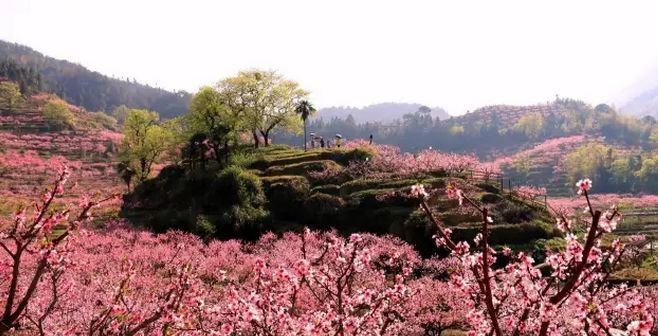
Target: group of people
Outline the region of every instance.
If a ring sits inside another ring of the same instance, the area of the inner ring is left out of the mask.
[[[336,146],[336,147],[340,148],[342,143],[342,137],[338,135],[335,136],[335,139],[333,143],[330,139],[326,140],[321,136],[317,136],[313,133],[311,133],[311,138],[310,142],[311,148],[316,148],[317,144],[321,148],[332,148],[332,146]]]
[[[340,148],[343,141],[341,134],[336,134],[334,142],[330,140],[325,141],[322,136],[318,136],[314,133],[310,133],[310,147],[315,149],[317,144],[321,148],[332,148],[332,145],[334,145],[339,148]],[[370,134],[369,139],[369,143],[372,144],[373,140],[373,136],[374,135]]]

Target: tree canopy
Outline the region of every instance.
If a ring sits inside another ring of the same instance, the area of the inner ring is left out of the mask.
[[[152,111],[137,109],[131,109],[124,124],[123,136],[120,153],[122,158],[136,173],[140,181],[144,181],[149,176],[153,164],[159,161],[165,152],[170,149],[172,143],[174,138],[173,133],[168,128],[158,124],[159,117],[157,113]]]

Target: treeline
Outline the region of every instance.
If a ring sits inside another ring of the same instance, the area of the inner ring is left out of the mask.
[[[620,151],[612,146],[599,143],[592,143],[581,146],[566,156],[566,172],[570,183],[575,183],[581,176],[589,176],[593,180],[597,181],[597,191],[604,193],[637,193],[641,192],[658,193],[658,154],[654,151],[637,152],[629,151]]]
[[[46,56],[26,46],[0,41],[0,63],[3,67],[0,71],[0,77],[7,77],[14,81],[18,82],[21,87],[21,92],[26,93],[33,91],[44,90],[56,94],[72,104],[82,106],[91,111],[104,111],[108,112],[121,105],[126,105],[133,108],[141,108],[157,111],[163,118],[172,118],[183,114],[187,111],[191,95],[183,91],[173,92],[140,84],[135,81],[122,80],[108,77],[97,72],[91,71],[80,65]]]
[[[485,115],[476,111],[465,117],[454,117],[443,121],[431,116],[428,108],[422,107],[414,113],[405,114],[401,120],[386,124],[378,122],[357,123],[353,117],[342,119],[334,118],[330,120],[317,119],[308,121],[308,131],[324,137],[333,137],[337,132],[347,139],[360,138],[367,138],[372,134],[375,142],[396,145],[407,151],[416,151],[430,147],[446,151],[475,153],[484,159],[488,159],[494,153],[506,148],[514,148],[529,142],[540,142],[547,139],[578,134],[594,134],[604,136],[608,142],[651,149],[654,143],[651,137],[657,128],[655,119],[648,117],[641,119],[624,116],[608,105],[602,104],[595,107],[578,100],[568,99],[557,99],[549,105],[551,113],[529,113],[511,122],[507,121],[505,113],[496,112]],[[300,145],[304,141],[299,135],[280,133],[275,135],[278,142]]]

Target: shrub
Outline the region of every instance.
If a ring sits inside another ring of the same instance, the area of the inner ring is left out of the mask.
[[[307,223],[320,228],[326,229],[337,223],[341,222],[339,217],[346,205],[344,200],[340,197],[321,193],[312,194],[304,203],[303,208],[303,217]]]
[[[364,147],[358,147],[350,149],[337,149],[324,152],[320,156],[325,159],[329,159],[337,162],[343,165],[346,165],[353,161],[363,161],[371,159],[374,155],[374,151],[372,149]]]
[[[345,196],[354,193],[354,192],[366,190],[375,188],[379,186],[384,182],[380,179],[359,179],[351,181],[345,183],[340,186],[340,193]]]
[[[292,180],[296,181],[295,183],[308,183],[308,181],[305,177],[297,175],[282,175],[278,176],[264,176],[260,178],[260,179],[265,190],[267,190],[270,185],[277,183],[293,183]]]
[[[44,106],[43,111],[43,115],[50,127],[56,130],[71,129],[75,128],[75,117],[66,104],[62,102],[50,101]]]
[[[506,201],[497,206],[496,209],[505,222],[512,224],[525,222],[530,221],[534,218],[534,212],[532,208],[524,204],[518,204],[510,201]]]
[[[256,175],[246,172],[236,166],[232,166],[225,169],[220,172],[216,181],[213,186],[214,192],[218,194],[220,202],[226,205],[240,205],[238,206],[253,205],[257,206],[264,204],[266,199],[262,187],[261,181]]]
[[[491,193],[487,193],[481,196],[481,202],[490,204],[495,203],[497,203],[503,199],[499,196],[499,195]]]
[[[188,171],[179,166],[169,166],[164,168],[156,178],[148,180],[136,187],[132,194],[125,196],[124,210],[129,209],[131,203],[139,215],[139,210],[147,210],[147,225],[157,232],[164,232],[171,228],[195,233],[203,237],[218,236],[225,238],[238,238],[252,239],[262,232],[268,220],[268,211],[264,208],[266,200],[260,178],[235,166],[228,167],[218,173],[205,170],[196,170]]]
[[[327,185],[323,185],[315,187],[311,190],[311,193],[322,193],[332,195],[336,195],[336,196],[340,194],[340,186],[333,184],[325,184]]]
[[[270,211],[278,217],[285,219],[292,219],[300,217],[299,210],[310,193],[310,187],[308,183],[305,179],[290,179],[284,182],[279,182],[271,184],[266,190],[266,195],[269,202]]]
[[[311,161],[287,165],[285,166],[274,166],[269,168],[265,170],[265,175],[269,176],[278,175],[299,175],[308,176],[308,172],[318,172],[323,171],[329,169],[341,169],[340,165],[330,160],[318,160],[316,161]]]
[[[201,215],[196,216],[196,222],[191,232],[203,238],[209,238],[215,235],[216,231],[214,226],[207,216]]]
[[[500,194],[500,189],[496,186],[490,183],[486,183],[482,182],[483,183],[477,183],[476,186],[481,189],[489,193],[496,194]]]

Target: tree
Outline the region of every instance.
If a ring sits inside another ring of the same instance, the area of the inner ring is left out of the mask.
[[[515,126],[516,130],[524,134],[529,138],[534,140],[540,137],[543,131],[544,125],[544,119],[541,114],[537,112],[538,113],[532,113],[525,115],[518,120]]]
[[[75,128],[75,117],[68,107],[67,104],[62,101],[56,100],[51,100],[44,106],[43,111],[43,115],[50,127],[51,127],[57,130],[67,129],[71,129]]]
[[[21,105],[23,101],[23,98],[20,92],[18,85],[16,83],[5,81],[0,83],[0,111],[12,111]]]
[[[240,72],[237,76],[224,79],[218,85],[218,90],[223,97],[225,103],[229,108],[234,117],[238,118],[243,129],[251,131],[256,148],[260,145],[259,135],[263,137],[264,146],[269,146],[271,132],[275,129],[280,128],[295,132],[301,128],[300,119],[296,117],[295,109],[298,103],[308,96],[308,92],[300,88],[298,83],[287,79],[273,71],[250,70]]]
[[[306,100],[301,100],[295,109],[295,112],[299,115],[303,122],[304,126],[304,150],[307,151],[307,127],[306,122],[309,116],[313,114],[317,110]]]
[[[487,207],[466,196],[464,192],[454,186],[448,186],[445,191],[449,198],[457,199],[459,203],[472,207],[481,217],[482,231],[474,240],[474,248],[466,241],[454,242],[451,236],[452,231],[435,214],[427,202],[430,196],[421,184],[411,187],[411,195],[418,199],[422,209],[437,228],[436,242],[439,247],[448,249],[460,264],[450,276],[455,289],[471,300],[472,309],[469,313],[467,319],[472,328],[468,335],[537,335],[541,336],[586,334],[591,335],[607,335],[620,334],[613,331],[616,315],[620,310],[640,318],[627,324],[625,335],[649,335],[655,321],[645,303],[640,298],[637,305],[627,300],[638,294],[626,286],[614,287],[607,280],[620,261],[625,248],[618,239],[613,241],[608,249],[601,248],[601,236],[614,230],[622,215],[615,208],[602,212],[593,208],[588,195],[592,182],[588,179],[578,181],[578,194],[585,197],[588,205],[586,209],[589,219],[580,223],[563,215],[558,215],[556,228],[565,233],[566,247],[563,251],[547,251],[546,270],[552,273],[547,277],[542,275],[540,268],[530,256],[522,252],[515,255],[509,247],[497,252],[489,241],[489,228],[494,222]],[[501,255],[510,261],[503,268],[495,269],[493,265]],[[626,305],[611,303],[614,299],[630,303]],[[583,228],[585,233],[576,235]]]
[[[121,147],[121,155],[125,161],[129,163],[135,171],[140,181],[144,181],[149,176],[153,163],[157,162],[170,147],[174,138],[172,132],[168,129],[158,124],[158,115],[156,112],[137,109],[132,109],[129,114],[125,122]]]
[[[115,108],[114,108],[111,114],[111,116],[115,118],[120,125],[123,125],[130,111],[130,109],[125,105],[121,105]]]
[[[240,114],[232,114],[228,107],[223,101],[224,97],[216,90],[210,87],[203,87],[193,96],[190,106],[190,110],[187,116],[188,130],[192,137],[198,138],[200,134],[205,134],[207,142],[210,146],[218,163],[227,159],[229,151],[229,140],[238,138],[236,132],[241,125]],[[189,144],[194,144],[195,140],[191,139]]]

